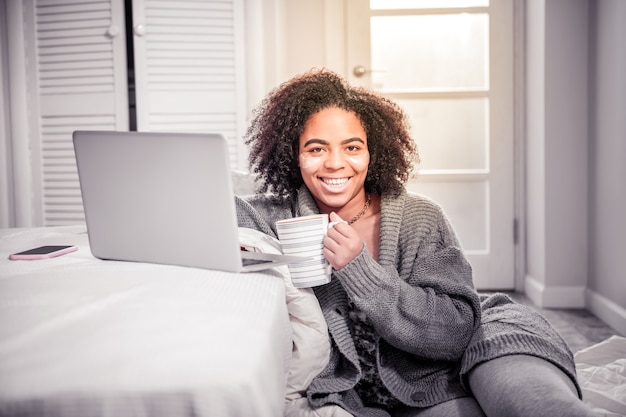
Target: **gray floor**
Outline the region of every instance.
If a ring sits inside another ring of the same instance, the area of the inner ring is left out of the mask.
[[[531,306],[545,317],[559,333],[568,344],[573,352],[574,352],[602,341],[618,333],[587,310],[583,309],[549,309],[536,307],[524,294],[506,292],[510,297],[519,302]]]

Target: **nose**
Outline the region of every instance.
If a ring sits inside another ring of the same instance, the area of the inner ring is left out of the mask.
[[[326,168],[336,170],[342,168],[344,164],[343,156],[341,152],[336,150],[329,151],[324,164]]]

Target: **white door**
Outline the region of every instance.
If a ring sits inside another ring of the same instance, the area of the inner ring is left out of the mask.
[[[245,132],[246,120],[244,55],[244,15],[243,0],[216,1],[212,0],[183,0],[167,2],[160,0],[132,0],[134,62],[136,89],[137,131],[216,132],[224,134],[230,143],[231,166],[242,169],[245,165],[246,157],[242,138]]]
[[[513,0],[447,0],[348,0],[347,5],[347,66],[351,82],[371,87],[395,100],[407,111],[421,158],[416,177],[407,185],[410,190],[429,196],[441,204],[454,226],[473,267],[476,287],[480,289],[514,289],[514,215]]]
[[[20,225],[51,226],[84,222],[84,216],[72,141],[72,131],[77,130],[128,130],[128,112],[123,1],[116,0],[93,2],[61,0],[10,0],[6,2],[8,20],[10,80],[12,87],[10,99],[12,111],[20,117],[12,122],[16,209],[20,217],[24,212],[28,218],[18,220]]]

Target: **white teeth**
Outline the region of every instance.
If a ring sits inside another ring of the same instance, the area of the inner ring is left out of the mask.
[[[348,182],[348,178],[338,178],[336,179],[323,179],[323,182],[328,185],[330,186],[339,187],[344,185]]]

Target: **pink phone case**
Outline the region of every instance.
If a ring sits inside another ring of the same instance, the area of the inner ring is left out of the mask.
[[[55,257],[63,255],[72,252],[76,251],[78,247],[74,245],[57,245],[53,246],[43,246],[36,248],[30,249],[22,252],[11,254],[8,259],[15,260],[29,260],[46,259]]]

